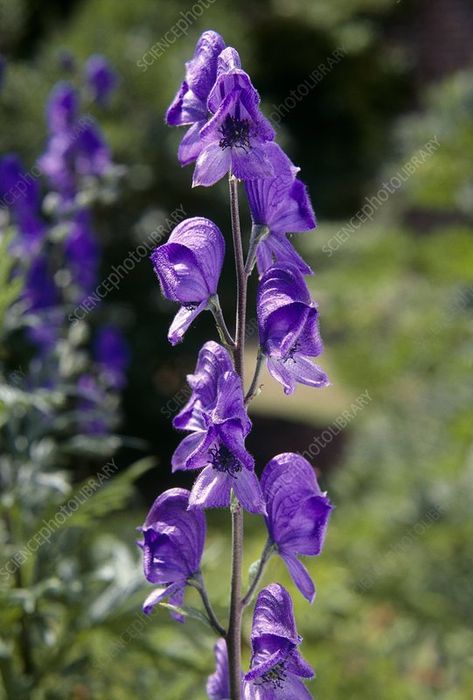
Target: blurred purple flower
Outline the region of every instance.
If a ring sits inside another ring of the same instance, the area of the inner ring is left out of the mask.
[[[27,333],[29,338],[37,347],[42,354],[55,345],[59,334],[59,328],[63,318],[63,313],[58,309],[59,299],[59,293],[51,273],[48,258],[42,254],[37,254],[32,260],[26,272],[23,294],[26,304],[26,310],[29,316]]]
[[[180,86],[178,91],[166,114],[166,121],[169,126],[191,125],[183,138],[179,147],[178,156],[181,165],[185,165],[195,161],[201,151],[201,144],[199,134],[200,130],[204,125],[208,116],[207,101],[210,92],[215,82],[217,70],[217,57],[224,48],[225,44],[221,36],[213,31],[206,31],[200,37],[196,45],[193,58],[186,63],[186,72],[185,79]]]
[[[40,244],[46,233],[46,228],[40,216],[40,196],[38,183],[30,173],[26,173],[22,166],[18,157],[12,153],[0,159],[0,199],[11,211],[13,220],[18,226],[18,236],[13,242],[12,247],[14,254],[30,256],[37,251]]]
[[[126,382],[126,373],[130,360],[130,350],[124,336],[119,329],[112,326],[105,326],[99,330],[94,343],[93,350],[93,356],[98,365],[105,379],[107,385],[114,389],[119,390],[123,388]]]
[[[152,506],[141,529],[144,539],[140,545],[143,551],[144,575],[149,582],[161,585],[146,598],[143,609],[146,614],[150,613],[155,605],[167,597],[172,605],[181,606],[184,598],[184,590],[188,580],[198,574],[206,537],[206,524],[204,514],[199,511],[188,511],[189,491],[179,488],[173,488],[160,495]],[[180,621],[184,621],[180,615],[174,615]]]
[[[253,223],[259,226],[266,226],[269,230],[259,243],[257,249],[257,262],[259,273],[262,274],[273,265],[274,259],[278,265],[293,264],[304,274],[312,274],[312,270],[295,250],[286,235],[287,233],[308,231],[316,227],[315,215],[305,185],[295,177],[299,170],[276,143],[269,143],[266,149],[274,169],[275,177],[246,181],[245,185]]]
[[[229,700],[230,696],[229,668],[228,661],[228,652],[225,639],[221,638],[216,642],[214,649],[216,664],[216,670],[208,679],[206,689],[209,700]]]
[[[267,270],[260,281],[257,296],[257,310],[260,340],[262,350],[267,359],[267,367],[272,376],[283,385],[285,394],[293,394],[297,382],[314,387],[322,387],[330,384],[327,375],[316,365],[312,364],[309,358],[320,355],[323,347],[318,328],[318,311],[301,273],[296,267],[288,265],[283,267],[275,266]]]
[[[224,239],[218,227],[211,221],[202,217],[194,217],[183,221],[173,230],[166,244],[160,246],[152,253],[151,258],[155,272],[159,279],[163,295],[168,299],[181,303],[181,308],[176,315],[169,329],[168,338],[172,345],[181,341],[186,331],[198,315],[207,307],[210,297],[216,293],[224,258],[225,246]]]
[[[305,566],[297,559],[297,555],[316,556],[321,552],[332,507],[326,494],[320,490],[313,467],[302,456],[292,453],[284,453],[273,458],[266,466],[262,474],[261,483],[267,509],[266,523],[271,543],[275,545],[279,554],[285,562],[294,582],[304,597],[312,603],[315,596],[315,586]]]
[[[228,47],[219,55],[217,67],[217,78],[208,100],[208,106],[212,115],[205,125],[200,129],[201,150],[196,162],[192,186],[211,186],[229,172],[241,180],[271,177],[274,171],[267,152],[268,143],[274,139],[275,133],[270,123],[259,111],[259,95],[252,85],[249,76],[242,70],[239,56],[235,49]]]
[[[74,284],[79,288],[79,293],[81,298],[91,292],[96,285],[100,260],[100,252],[98,244],[92,228],[90,210],[83,209],[76,213],[71,223],[70,230],[64,245],[64,252],[67,263],[72,275]]]
[[[96,54],[89,57],[85,66],[86,79],[94,100],[101,105],[105,105],[108,101],[118,82],[118,77],[116,72],[107,59],[102,55]]]
[[[92,374],[87,373],[80,376],[77,381],[77,388],[78,398],[77,402],[78,428],[78,432],[95,437],[105,436],[109,431],[109,427],[104,417],[106,414],[104,410],[105,393],[103,388]]]
[[[39,167],[48,178],[53,189],[62,195],[65,200],[70,199],[75,195],[79,185],[79,178],[90,176],[100,177],[107,173],[111,165],[111,158],[109,149],[98,126],[90,116],[79,118],[79,98],[75,89],[68,82],[60,82],[52,91],[47,108],[47,119],[50,135],[45,153],[38,160]]]
[[[182,440],[172,458],[173,471],[180,470],[203,469],[195,481],[189,502],[191,508],[229,507],[232,490],[246,510],[256,513],[265,513],[265,507],[260,486],[254,470],[254,460],[245,447],[245,438],[252,427],[245,408],[241,379],[232,369],[225,371],[225,363],[219,353],[224,350],[215,343],[213,349],[207,344],[200,353],[195,374],[191,375],[200,385],[189,403],[174,421],[174,425],[193,432]],[[216,358],[210,359],[213,352]]]
[[[255,607],[251,637],[252,652],[250,670],[244,677],[243,694],[244,700],[310,700],[311,696],[301,679],[313,678],[314,672],[297,649],[303,639],[297,634],[292,603],[289,593],[279,584],[274,583],[262,590],[258,596]]]
[[[78,118],[79,104],[79,96],[75,88],[69,82],[63,81],[55,85],[49,97],[46,107],[46,119],[50,134],[56,134],[62,132],[68,132],[75,124]]]

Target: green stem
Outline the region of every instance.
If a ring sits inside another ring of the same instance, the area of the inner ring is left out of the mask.
[[[207,616],[208,622],[217,634],[222,637],[226,637],[226,631],[221,624],[216,615],[211,604],[205,585],[202,574],[198,574],[193,581],[189,581],[189,584],[194,586],[199,593],[203,603]]]
[[[222,343],[232,352],[235,348],[235,342],[226,324],[218,295],[216,294],[209,299],[209,308],[215,320],[217,329]]]
[[[264,358],[264,354],[261,347],[259,347],[257,357],[255,369],[252,381],[249,389],[246,395],[245,400],[246,405],[251,402],[251,400],[257,396],[259,392],[258,382],[263,363]]]
[[[232,528],[232,562],[230,608],[227,641],[229,664],[230,696],[231,700],[240,700],[241,694],[241,627],[242,609],[241,595],[243,544],[243,510],[239,502],[234,497],[231,506]],[[239,375],[244,386],[244,360],[246,317],[247,289],[247,276],[245,270],[239,215],[238,192],[238,181],[230,173],[229,178],[229,188],[232,231],[236,273],[236,286],[237,300],[234,361],[236,371]]]
[[[268,539],[265,544],[261,557],[258,563],[258,567],[254,578],[247,592],[242,600],[242,604],[245,608],[250,603],[264,572],[267,563],[270,559],[274,550],[274,546],[270,539]]]

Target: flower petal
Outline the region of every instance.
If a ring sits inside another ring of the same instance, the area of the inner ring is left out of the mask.
[[[207,305],[207,300],[200,303],[196,308],[190,309],[183,307],[177,313],[172,322],[168,332],[168,339],[171,344],[175,345],[181,342],[185,333],[192,323],[202,311],[206,309]]]
[[[300,353],[296,353],[293,357],[284,361],[284,368],[293,376],[296,381],[305,385],[318,388],[322,387],[329,386],[330,382],[325,372],[319,367],[312,363],[310,359]]]
[[[143,605],[143,612],[146,614],[150,614],[155,606],[160,602],[166,599],[179,593],[184,587],[180,584],[174,584],[174,583],[166,587],[157,588],[152,591],[148,596],[145,601]]]
[[[243,507],[246,511],[257,514],[266,514],[266,508],[262,492],[257,476],[253,471],[243,468],[238,474],[233,485],[233,491]]]
[[[202,471],[197,478],[192,489],[189,501],[189,509],[220,508],[228,507],[230,503],[230,494],[234,479],[228,474],[218,471],[211,466],[207,466]]]
[[[206,687],[207,694],[210,700],[229,700],[230,696],[229,668],[228,661],[228,653],[225,639],[219,639],[215,645],[214,650],[216,661],[216,670],[208,679]]]
[[[289,572],[296,586],[305,598],[311,603],[314,601],[316,592],[314,584],[306,568],[293,554],[281,552],[281,556],[287,565]]]
[[[194,172],[192,186],[211,186],[221,179],[229,170],[231,166],[231,155],[228,149],[224,150],[216,143],[211,143],[202,150],[197,160]]]
[[[178,159],[181,165],[184,166],[193,162],[197,159],[202,149],[202,143],[200,137],[200,130],[205,122],[206,121],[198,121],[189,128],[181,141],[178,150]]]

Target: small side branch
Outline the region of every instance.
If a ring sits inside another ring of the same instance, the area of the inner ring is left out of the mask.
[[[264,572],[266,566],[272,555],[274,550],[274,546],[270,539],[268,539],[262,553],[255,576],[247,592],[242,600],[242,606],[245,607],[250,604],[254,594],[259,584]]]
[[[247,405],[257,396],[260,391],[260,386],[259,388],[258,383],[262,367],[264,358],[264,354],[261,347],[259,347],[257,356],[255,369],[252,381],[248,391],[245,397],[245,405]]]
[[[226,631],[219,621],[214,611],[209,598],[202,575],[198,574],[193,580],[189,582],[199,593],[203,603],[209,624],[219,636],[226,637]]]
[[[232,352],[235,348],[235,342],[226,324],[218,295],[213,295],[209,301],[209,308],[213,315],[220,338],[223,344],[228,347]]]

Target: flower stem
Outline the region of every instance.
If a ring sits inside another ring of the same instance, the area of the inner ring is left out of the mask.
[[[233,351],[235,347],[235,342],[226,324],[218,295],[216,294],[209,299],[209,308],[213,315],[220,338],[223,344],[231,351]]]
[[[255,369],[252,381],[249,389],[245,397],[245,403],[246,405],[251,402],[251,400],[257,396],[259,392],[258,382],[264,358],[264,354],[261,347],[259,347],[257,357]]]
[[[231,506],[232,526],[232,562],[230,608],[229,620],[227,636],[227,645],[229,661],[230,691],[231,700],[240,700],[241,694],[241,626],[242,610],[241,595],[243,544],[243,510],[239,502],[234,498]],[[239,374],[244,386],[244,359],[246,320],[247,277],[245,269],[239,214],[238,193],[238,180],[229,174],[229,188],[232,230],[236,273],[236,287],[237,299],[234,360],[236,372]]]
[[[269,538],[265,544],[261,557],[258,563],[258,568],[247,592],[242,600],[243,607],[247,606],[251,601],[254,594],[258,586],[265,569],[267,563],[271,557],[273,552],[273,544]]]
[[[216,633],[220,636],[225,637],[226,635],[226,631],[219,621],[214,611],[209,598],[202,575],[203,574],[198,574],[193,582],[189,581],[190,585],[192,585],[196,588],[200,595],[206,612],[209,623]]]

